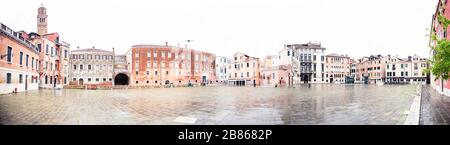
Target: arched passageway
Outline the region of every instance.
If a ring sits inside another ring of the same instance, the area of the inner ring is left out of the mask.
[[[114,85],[129,85],[129,77],[125,74],[119,74],[115,76],[114,81]]]

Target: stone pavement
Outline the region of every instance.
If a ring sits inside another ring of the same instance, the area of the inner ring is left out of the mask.
[[[450,122],[450,97],[439,94],[438,92],[429,85],[425,85],[427,86],[423,86],[422,93],[422,101],[420,117],[420,125],[448,125]]]
[[[104,124],[108,125],[125,124],[149,124],[154,125],[175,124],[185,124],[182,122],[192,122],[196,124],[247,125],[245,124],[260,125],[292,124],[296,125],[325,124],[354,124],[358,125],[371,124],[403,124],[406,118],[405,111],[409,110],[414,97],[415,85],[386,85],[382,86],[370,85],[314,85],[310,88],[305,87],[289,88],[257,87],[206,87],[184,88],[140,89],[116,90],[42,90],[16,94],[0,95],[0,124],[39,124],[61,125],[76,124]]]

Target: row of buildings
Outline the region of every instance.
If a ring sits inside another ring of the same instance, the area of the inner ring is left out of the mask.
[[[114,48],[107,50],[95,48],[80,49],[70,50],[70,45],[60,40],[59,33],[47,33],[48,18],[45,7],[41,6],[38,10],[37,19],[37,33],[21,31],[14,31],[5,25],[1,23],[0,48],[0,94],[32,90],[40,88],[61,88],[65,86],[150,86],[172,85],[176,86],[222,84],[241,86],[251,85],[266,86],[291,86],[306,83],[346,83],[350,82],[373,83],[405,83],[423,81],[427,78],[423,71],[428,65],[427,60],[416,55],[405,58],[399,58],[395,56],[386,56],[376,55],[357,59],[353,59],[345,55],[333,54],[325,54],[326,49],[318,42],[285,45],[275,54],[266,56],[262,59],[239,52],[235,53],[232,57],[216,56],[215,54],[178,46],[173,46],[168,44],[162,45],[134,45],[123,55],[116,54]]]
[[[332,54],[325,55],[326,48],[322,47],[320,43],[316,42],[312,42],[304,44],[299,44],[285,45],[276,55],[269,55],[260,60],[255,57],[240,53],[235,54],[228,65],[229,67],[228,80],[222,80],[231,85],[263,85],[291,86],[306,83],[352,83],[393,84],[406,83],[429,82],[429,76],[424,70],[429,67],[428,59],[415,55],[404,58],[400,58],[397,56],[390,56],[374,55],[357,59],[352,59],[346,55]]]
[[[35,90],[39,88],[61,88],[68,83],[69,75],[68,67],[69,63],[70,44],[60,41],[60,37],[58,33],[47,33],[47,23],[48,21],[45,7],[41,6],[38,10],[37,19],[37,32],[26,33],[25,31],[15,31],[0,22],[0,94],[30,90]]]

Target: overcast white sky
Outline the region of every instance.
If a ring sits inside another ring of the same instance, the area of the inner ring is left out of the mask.
[[[426,35],[431,24],[431,18],[438,0],[2,0],[0,11],[0,21],[16,31],[22,30],[36,32],[36,19],[37,9],[42,2],[47,9],[49,26],[49,32],[58,32],[62,40],[72,44],[71,49],[93,47],[107,49],[115,47],[118,53],[125,53],[132,45],[143,44],[163,44],[167,41],[171,45],[184,45],[188,39],[195,40],[190,45],[196,49],[215,53],[218,55],[231,57],[235,52],[239,51],[254,56],[261,57],[278,52],[284,44],[299,43],[306,43],[310,41],[321,41],[323,46],[327,48],[326,53],[332,53],[347,54],[353,57],[359,57],[374,54],[390,54],[404,56],[417,54],[428,58],[428,39]]]

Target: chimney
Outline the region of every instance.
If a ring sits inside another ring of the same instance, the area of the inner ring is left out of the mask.
[[[94,49],[95,49],[95,46],[91,47]]]
[[[412,60],[412,56],[408,56],[408,61],[411,61]]]
[[[165,42],[165,46],[168,46],[168,42]]]
[[[77,47],[78,51],[80,48],[78,45]]]

